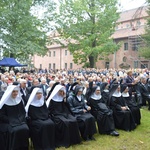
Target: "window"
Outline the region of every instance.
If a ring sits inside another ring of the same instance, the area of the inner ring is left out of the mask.
[[[124,43],[124,50],[128,50],[128,43]]]
[[[42,64],[40,64],[40,69],[42,69]]]
[[[65,56],[67,56],[67,50],[65,50]]]
[[[134,51],[138,51],[139,47],[142,43],[142,40],[139,38],[133,38],[131,42],[132,42],[132,50]]]
[[[51,57],[51,51],[49,51],[49,57]]]
[[[73,63],[70,63],[70,69],[74,68],[73,67]]]
[[[53,63],[53,68],[55,71],[55,63]]]
[[[134,61],[134,68],[138,68],[138,61]]]
[[[109,62],[105,62],[105,68],[109,69]]]
[[[55,51],[53,51],[53,55],[55,58],[56,53],[55,55]]]
[[[49,63],[49,69],[51,69],[51,63]]]
[[[131,26],[128,24],[126,24],[126,28],[129,28]]]
[[[67,69],[67,63],[65,63],[65,69]]]
[[[138,51],[138,44],[134,43],[132,46],[132,50],[134,51]]]
[[[126,62],[127,61],[127,57],[123,57],[123,62]]]
[[[138,25],[136,26],[140,26],[141,24],[140,20],[138,20],[136,24]]]
[[[142,62],[141,67],[142,69],[147,68],[148,68],[148,64],[143,64]]]

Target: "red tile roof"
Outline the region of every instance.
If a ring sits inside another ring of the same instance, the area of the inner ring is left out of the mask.
[[[118,30],[117,29],[113,35],[112,34],[113,39],[124,38],[131,36],[140,35],[144,34],[145,30],[145,28],[144,30],[145,26],[140,26],[136,29],[134,30],[131,29],[133,28],[126,28]]]
[[[119,23],[122,22],[128,21],[133,19],[147,17],[148,16],[147,12],[147,8],[149,7],[145,6],[142,6],[144,7],[141,7],[129,10],[125,11],[120,14],[120,17],[117,22]]]

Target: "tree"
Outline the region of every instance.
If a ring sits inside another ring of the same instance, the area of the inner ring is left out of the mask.
[[[101,59],[117,50],[119,47],[113,40],[111,37],[114,31],[115,23],[120,15],[117,12],[117,0],[106,0],[108,1],[102,0],[60,0],[60,4],[59,11],[56,16],[55,19],[55,27],[60,35],[62,37],[68,41],[68,47],[71,52],[72,53],[74,58],[74,62],[78,64],[84,64],[84,65],[88,63],[91,68],[95,67],[95,63],[96,63],[98,59]]]
[[[144,46],[140,47],[139,54],[141,56],[147,59],[150,59],[150,19],[148,16],[147,21],[147,25],[145,29],[145,33],[142,37],[142,38],[144,41]],[[147,12],[149,17],[150,15],[150,7],[148,7],[148,11]],[[148,6],[150,6],[150,0],[147,0]]]
[[[43,1],[41,0],[12,0],[1,0],[0,13],[0,20],[1,24],[0,33],[0,47],[2,48],[4,56],[7,56],[17,58],[20,60],[28,60],[29,56],[33,56],[35,54],[41,55],[45,55],[46,54],[48,49],[47,50],[46,44],[48,40],[46,33],[47,33],[49,28],[47,27],[48,23],[46,19],[40,18],[39,18],[32,13],[34,9],[37,5]],[[51,11],[53,10],[52,8]]]

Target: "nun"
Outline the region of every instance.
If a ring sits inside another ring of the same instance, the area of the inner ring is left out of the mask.
[[[26,123],[26,120],[25,115],[26,115],[23,102],[21,98],[21,95],[18,87],[14,85],[9,85],[6,90],[0,102],[0,124],[4,127],[0,129],[7,131],[4,133],[6,133],[3,139],[5,141],[5,145],[7,150],[28,150],[29,140],[28,142],[29,134],[29,129]]]
[[[78,85],[77,85],[74,90],[74,94],[70,95],[67,100],[68,103],[71,111],[72,113],[76,118],[78,122],[81,135],[81,136],[85,141],[90,140],[95,140],[93,136],[96,132],[95,118],[90,113],[91,107],[86,104],[84,95],[82,94],[83,90],[83,87],[82,87]]]
[[[48,109],[44,100],[42,89],[35,87],[32,92],[25,108],[27,116],[29,119],[28,123],[30,130],[31,139],[35,150],[54,150],[55,148],[55,126],[54,122],[50,119]]]
[[[115,83],[111,85],[110,94],[110,104],[111,108],[113,111],[113,113],[115,125],[116,128],[121,129],[126,131],[130,131],[135,129],[136,127],[134,119],[132,113],[126,103],[122,97],[120,90],[120,84],[116,83]]]
[[[107,82],[103,82],[103,84],[102,82],[100,88],[101,90],[101,94],[104,101],[107,106],[110,106],[109,95],[110,94],[109,89],[109,84]]]
[[[127,85],[125,84],[121,84],[121,92],[123,100],[124,100],[131,111],[135,122],[137,126],[138,125],[140,124],[141,116],[140,110],[139,107],[138,107],[136,102],[134,100],[136,99],[131,98],[128,91],[129,91],[129,89]]]
[[[114,136],[119,136],[119,134],[116,130],[115,132],[115,126],[113,116],[113,112],[106,104],[102,97],[101,92],[100,86],[92,86],[93,81],[92,83],[91,81],[90,86],[91,94],[89,98],[88,102],[91,107],[91,111],[92,115],[96,118],[97,123],[99,132],[101,134],[106,134]]]
[[[72,116],[67,107],[64,101],[66,91],[64,86],[61,85],[56,83],[57,84],[54,84],[50,92],[52,92],[51,93],[46,102],[47,105],[50,112],[51,117],[52,115],[52,120],[54,121],[56,130],[55,131],[55,137],[56,147],[64,146],[65,147],[69,147],[70,145],[79,144],[81,141],[79,131],[78,124],[75,117]]]

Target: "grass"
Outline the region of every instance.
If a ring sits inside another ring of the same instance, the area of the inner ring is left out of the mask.
[[[82,140],[82,144],[72,146],[68,148],[61,147],[56,149],[57,150],[149,150],[150,148],[150,111],[147,110],[147,108],[143,108],[142,110],[141,108],[141,125],[138,126],[135,130],[130,132],[126,132],[121,130],[117,130],[120,134],[120,136],[118,137],[113,137],[113,136],[96,134],[94,136],[96,140],[97,141],[93,141],[83,142]],[[29,150],[33,150],[32,148]]]
[[[138,126],[135,130],[130,132],[126,132],[121,130],[117,130],[120,134],[120,136],[118,137],[114,137],[107,135],[101,135],[97,133],[94,137],[95,137],[96,141],[81,142],[83,143],[79,145],[75,145],[68,148],[67,149],[63,147],[58,148],[55,150],[149,150],[150,148],[150,111],[147,110],[147,108],[143,108],[142,110],[141,108],[141,125]]]

